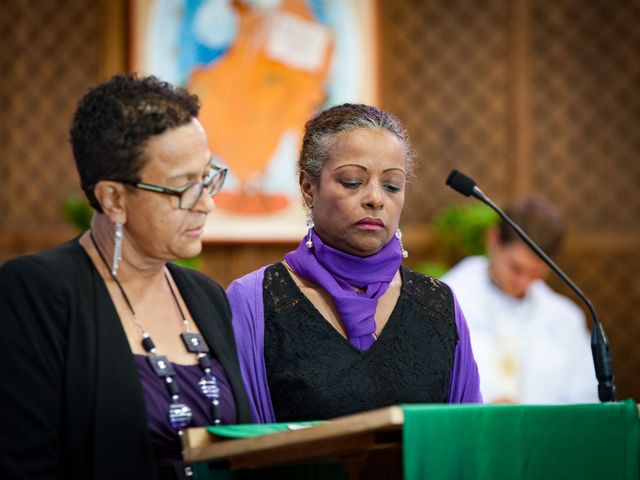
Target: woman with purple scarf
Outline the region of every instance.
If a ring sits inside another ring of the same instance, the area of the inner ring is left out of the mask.
[[[282,262],[262,268],[233,282],[227,291],[233,315],[233,324],[253,421],[261,423],[326,419],[401,403],[481,403],[478,372],[472,353],[466,321],[451,290],[441,282],[400,265],[407,254],[402,245],[399,226],[407,181],[414,167],[409,137],[397,118],[372,106],[345,104],[322,111],[307,123],[298,165],[301,191],[310,216],[310,228],[297,249],[286,254]]]

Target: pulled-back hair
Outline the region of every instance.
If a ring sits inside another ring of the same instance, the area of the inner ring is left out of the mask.
[[[99,180],[120,180],[134,182],[140,181],[139,173],[147,160],[142,154],[149,138],[174,128],[187,124],[199,114],[199,99],[182,88],[177,88],[152,76],[139,78],[135,74],[114,76],[108,81],[94,87],[81,99],[74,116],[70,132],[70,140],[82,187],[92,207],[100,212],[101,208],[94,195],[94,187]]]
[[[550,256],[556,254],[560,249],[566,230],[565,220],[560,212],[549,199],[541,195],[535,195],[514,200],[504,212],[513,220]],[[501,243],[507,244],[520,239],[515,232],[506,222],[502,221],[499,227]]]
[[[346,103],[323,110],[308,121],[305,126],[305,131],[298,163],[298,173],[305,172],[314,180],[318,181],[323,166],[328,156],[329,150],[339,136],[351,130],[362,128],[381,129],[389,131],[401,141],[404,149],[406,172],[408,177],[413,175],[414,169],[413,152],[408,134],[400,121],[393,115],[375,107],[362,104],[352,104]]]

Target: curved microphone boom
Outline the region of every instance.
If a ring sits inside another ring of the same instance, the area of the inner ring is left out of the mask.
[[[589,299],[574,283],[523,230],[496,205],[490,198],[485,195],[471,178],[456,170],[452,170],[446,180],[446,184],[458,192],[466,196],[473,196],[489,206],[504,220],[509,224],[523,241],[560,277],[587,306],[594,323],[591,338],[591,347],[598,385],[598,395],[601,402],[616,401],[616,390],[613,381],[613,372],[609,342],[594,306]]]

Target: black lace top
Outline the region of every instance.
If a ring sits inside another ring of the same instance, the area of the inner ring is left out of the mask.
[[[398,301],[386,325],[378,339],[367,351],[360,351],[339,334],[303,294],[282,264],[278,263],[265,269],[264,286],[265,334],[264,346],[268,384],[277,421],[298,421],[326,419],[401,403],[447,403],[450,378],[458,336],[454,315],[453,297],[449,288],[442,282],[402,267],[401,272],[403,285]]]

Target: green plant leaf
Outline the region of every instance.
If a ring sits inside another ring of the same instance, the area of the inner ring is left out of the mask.
[[[202,257],[200,256],[190,258],[186,259],[179,259],[172,262],[177,265],[188,268],[197,270],[201,268],[202,262]]]
[[[77,229],[84,232],[90,228],[91,220],[94,212],[84,197],[76,193],[70,193],[67,197],[63,205],[63,214],[66,220]]]
[[[425,262],[418,264],[415,268],[416,271],[436,278],[440,278],[442,276],[448,271],[448,267],[444,263],[438,262]]]
[[[432,219],[432,224],[436,238],[438,252],[448,265],[452,265],[464,257],[471,255],[481,255],[486,253],[485,237],[488,229],[499,223],[499,217],[491,208],[483,204],[470,204],[468,205],[451,205],[438,212]]]

